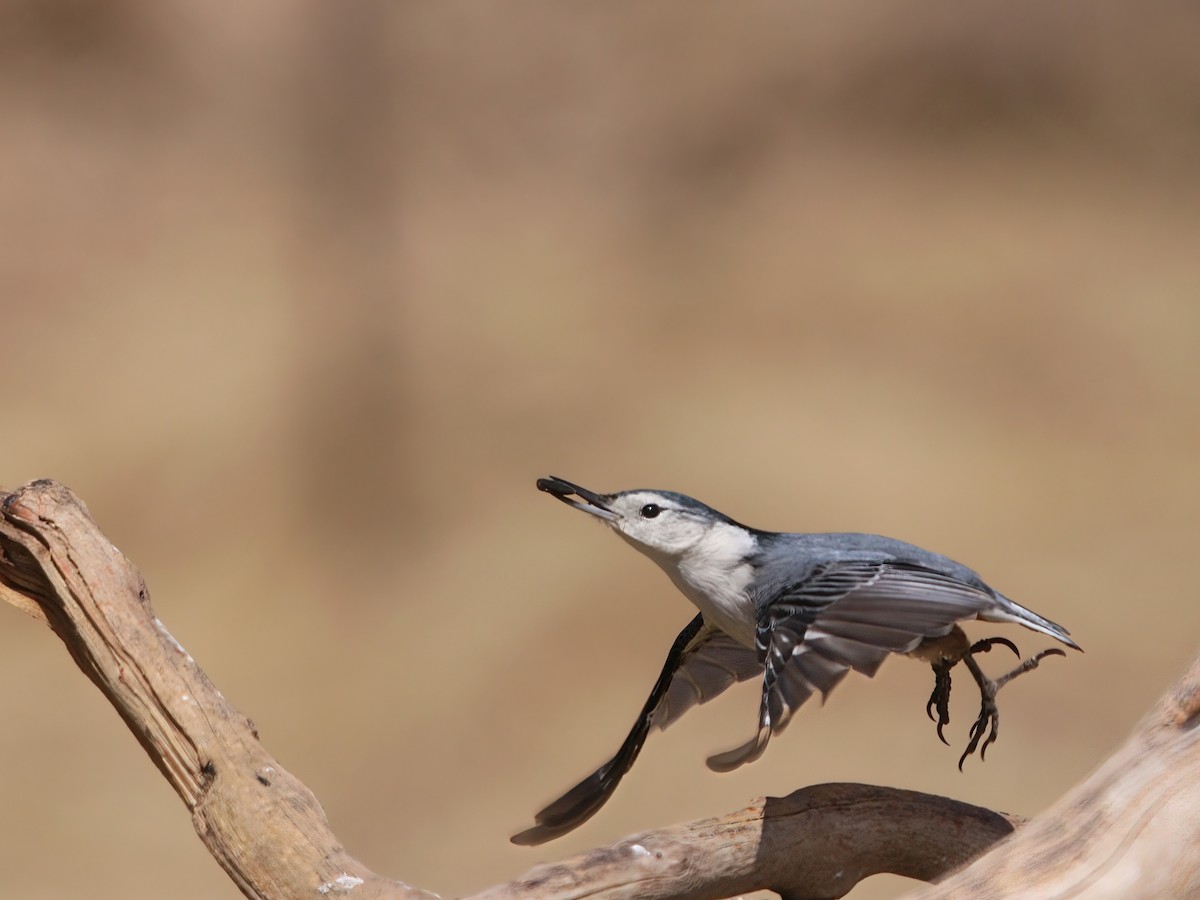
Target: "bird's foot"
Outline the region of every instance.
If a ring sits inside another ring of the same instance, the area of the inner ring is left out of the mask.
[[[926,712],[931,721],[936,721],[938,738],[945,744],[950,745],[944,734],[944,728],[949,722],[949,702],[951,687],[951,670],[963,656],[978,652],[988,652],[994,644],[1009,647],[1019,658],[1020,654],[1015,644],[1003,637],[982,640],[971,646],[960,656],[945,657],[931,664],[935,677],[935,685],[927,703]],[[937,717],[933,717],[936,709]]]
[[[1003,644],[1019,654],[1014,644],[1004,638],[994,638],[978,642],[964,655],[963,660],[974,677],[981,691],[981,708],[977,720],[971,727],[968,744],[958,763],[960,772],[966,759],[978,749],[982,760],[986,759],[986,750],[998,737],[999,714],[995,699],[999,690],[1014,678],[1037,667],[1042,659],[1051,655],[1067,655],[1061,648],[1049,648],[1031,657],[1003,676],[994,680],[985,676],[973,657],[974,652],[987,652],[993,644]]]

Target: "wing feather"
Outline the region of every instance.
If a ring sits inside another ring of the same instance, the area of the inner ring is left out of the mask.
[[[757,735],[743,746],[711,758],[709,766],[723,772],[760,757],[771,735],[783,731],[797,709],[816,692],[826,698],[852,668],[872,677],[889,653],[913,651],[925,639],[947,635],[959,620],[975,618],[1001,604],[996,595],[982,583],[973,584],[919,565],[893,561],[854,560],[829,563],[815,569],[807,578],[787,586],[759,607],[758,648],[766,671]]]
[[[742,645],[723,632],[709,628],[699,635],[685,653],[665,694],[659,702],[651,716],[650,725],[663,730],[693,707],[707,702],[735,684],[761,674],[762,667],[756,650]]]
[[[652,727],[665,728],[693,706],[706,702],[737,682],[759,674],[762,670],[756,649],[743,647],[727,635],[704,622],[702,615],[697,615],[677,636],[654,686],[630,732],[613,757],[563,795],[536,814],[534,826],[511,837],[514,843],[525,845],[540,844],[573,830],[597,812],[609,798],[636,759]]]

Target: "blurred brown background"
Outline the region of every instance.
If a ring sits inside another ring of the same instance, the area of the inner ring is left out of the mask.
[[[0,12],[0,278],[5,357],[3,484],[51,475],[70,484],[148,579],[158,614],[231,699],[256,720],[266,746],[314,789],[347,847],[376,870],[454,896],[639,829],[736,809],[754,797],[834,779],[896,784],[1032,815],[1095,767],[1196,649],[1200,339],[1200,7],[1188,2],[967,3],[263,3],[25,0]],[[903,537],[966,561],[1008,594],[1069,627],[1088,652],[1048,663],[1003,693],[1003,735],[986,762],[954,768],[976,706],[961,687],[946,749],[924,716],[929,670],[897,659],[874,682],[851,676],[826,707],[808,706],[762,761],[722,777],[702,760],[747,738],[757,700],[747,685],[655,736],[609,807],[570,838],[530,852],[506,837],[617,747],[691,609],[651,564],[532,487],[550,471],[603,491],[646,485],[684,490],[755,526],[791,530],[867,530]],[[186,813],[124,727],[42,624],[0,608],[0,894],[25,897],[236,897],[194,836]],[[878,877],[854,896],[891,897],[907,882]]]

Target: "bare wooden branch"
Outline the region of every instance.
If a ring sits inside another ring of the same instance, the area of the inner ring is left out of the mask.
[[[101,689],[186,805],[201,840],[246,896],[256,898],[337,895],[354,890],[355,897],[426,898],[437,896],[379,877],[349,855],[333,835],[314,795],[264,750],[252,723],[223,698],[196,663],[154,616],[146,589],[138,570],[100,533],[84,505],[69,490],[53,482],[39,480],[5,497],[0,504],[0,575],[5,599],[47,621],[84,672]]]
[[[1140,723],[1128,741],[1095,772],[985,858],[933,889],[922,889],[914,898],[1003,897],[1056,897],[1121,898],[1125,900],[1200,897],[1200,729],[1200,660],[1197,656],[1183,676]]]
[[[155,616],[138,570],[100,533],[83,503],[55,482],[39,481],[0,498],[0,597],[50,624],[82,670],[104,693],[189,809],[200,838],[246,896],[404,898],[437,896],[376,875],[350,856],[333,835],[315,796],[262,749],[252,723],[229,704]],[[536,868],[514,882],[485,891],[476,898],[717,898],[766,887],[792,900],[841,897],[867,875],[886,871],[934,881],[973,858],[1013,830],[1016,819],[940,797],[865,785],[818,785],[725,816],[638,835],[577,858]],[[1182,680],[1141,724],[1129,742],[1094,775],[1002,845],[922,897],[1074,896],[1135,898],[1200,896],[1200,738],[1200,657]]]
[[[558,898],[585,897],[606,900],[708,900],[768,888],[791,900],[841,897],[867,876],[886,871],[924,880],[934,879],[966,863],[1012,831],[1017,819],[942,797],[863,784],[825,784],[802,789],[782,799],[769,798],[732,814],[638,835],[570,860],[538,867],[516,881],[484,892],[471,900],[507,900],[519,897]]]

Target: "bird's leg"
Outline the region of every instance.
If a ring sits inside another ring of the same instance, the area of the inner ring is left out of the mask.
[[[911,651],[908,655],[929,663],[935,676],[935,684],[926,705],[927,716],[936,723],[938,737],[945,744],[949,744],[944,735],[944,728],[949,722],[949,702],[951,687],[951,669],[974,648],[960,627],[956,626],[948,634],[939,637],[928,638]],[[976,645],[982,652],[984,647]],[[936,709],[937,717],[933,717]]]
[[[935,676],[935,684],[926,705],[927,716],[936,723],[938,736],[943,743],[948,744],[943,731],[949,720],[949,699],[951,688],[951,670],[970,649],[971,645],[962,629],[956,625],[948,634],[938,637],[925,639],[908,655],[929,663]],[[934,717],[935,709],[938,717]]]
[[[932,643],[926,653],[927,657],[931,657],[931,666],[935,675],[935,685],[927,704],[926,711],[929,718],[937,723],[938,738],[945,744],[950,745],[943,733],[944,726],[949,723],[949,711],[948,707],[951,688],[951,678],[950,671],[959,660],[967,657],[974,652],[988,652],[994,643],[1009,647],[1019,658],[1020,654],[1015,644],[1004,638],[997,638],[981,640],[973,645],[967,645],[965,635],[960,634],[948,636],[953,640],[942,645]],[[935,708],[938,714],[937,720],[933,715]],[[958,637],[961,642],[952,639]]]
[[[998,679],[988,679],[972,656],[975,652],[988,652],[995,643],[1010,647],[1019,657],[1019,652],[1012,642],[1002,638],[992,638],[977,642],[963,655],[963,661],[971,672],[981,692],[981,710],[976,722],[971,726],[969,742],[957,765],[961,771],[966,758],[979,748],[981,759],[985,759],[987,747],[997,739],[999,716],[995,698],[1000,689],[1014,678],[1037,667],[1042,658],[1052,655],[1066,655],[1062,648],[1049,648],[1024,661],[1014,669]],[[988,736],[980,748],[980,742],[986,731]]]

